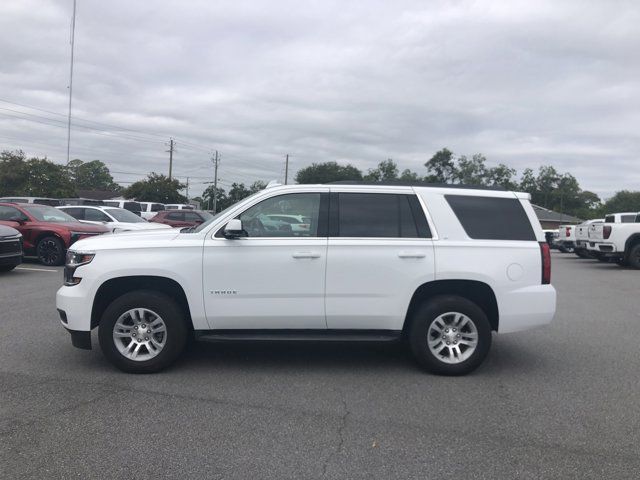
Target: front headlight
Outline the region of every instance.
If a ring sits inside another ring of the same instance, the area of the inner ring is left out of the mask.
[[[95,256],[95,253],[85,252],[79,252],[68,250],[66,256],[66,265],[77,268],[79,266],[87,264],[91,262]]]
[[[79,252],[68,250],[66,257],[66,262],[64,272],[64,286],[73,286],[79,284],[82,278],[74,276],[76,269],[91,262],[95,256],[95,253],[85,252]]]

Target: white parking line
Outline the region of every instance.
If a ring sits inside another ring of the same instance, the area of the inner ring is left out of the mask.
[[[45,269],[39,268],[30,268],[20,267],[16,267],[15,270],[33,271],[46,272],[58,272],[58,270]]]

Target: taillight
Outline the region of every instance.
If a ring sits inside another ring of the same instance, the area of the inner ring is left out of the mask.
[[[570,237],[571,233],[571,227],[566,227],[565,231],[565,235],[566,237]]]
[[[545,242],[539,242],[541,255],[542,272],[541,273],[542,284],[550,284],[551,278],[551,258],[550,249],[549,245]]]
[[[608,239],[610,236],[612,231],[612,227],[610,226],[603,226],[603,237],[604,239]]]

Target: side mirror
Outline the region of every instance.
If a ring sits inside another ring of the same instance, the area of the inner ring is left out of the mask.
[[[246,233],[243,228],[241,219],[231,219],[227,224],[224,230],[224,234],[225,238],[231,239],[238,238],[242,236],[246,236]]]

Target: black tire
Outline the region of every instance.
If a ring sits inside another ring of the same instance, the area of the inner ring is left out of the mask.
[[[640,269],[640,243],[635,245],[630,249],[629,254],[627,258],[627,265],[631,268],[636,269]]]
[[[12,265],[6,266],[0,266],[0,272],[8,272],[14,269],[17,265]]]
[[[186,346],[189,330],[187,326],[184,313],[177,303],[169,297],[159,292],[148,290],[139,290],[124,294],[110,303],[103,313],[99,325],[99,342],[103,353],[108,360],[122,371],[130,373],[152,373],[160,371],[175,362],[182,353]],[[126,357],[118,350],[113,337],[114,327],[121,315],[130,310],[139,308],[144,308],[152,311],[161,317],[166,327],[165,345],[155,357],[143,361],[133,360]]]
[[[589,256],[587,252],[583,249],[576,249],[574,252],[577,256],[584,259],[589,258]]]
[[[58,266],[64,264],[65,258],[65,251],[63,242],[58,238],[54,236],[47,236],[38,241],[36,248],[36,252],[38,259],[43,265],[52,266]]]
[[[417,308],[410,321],[409,339],[413,355],[421,366],[430,372],[441,375],[455,376],[468,374],[477,368],[485,359],[490,349],[492,338],[491,327],[486,315],[480,307],[471,301],[463,297],[452,295],[435,296]],[[467,359],[455,364],[446,363],[434,354],[428,346],[429,328],[433,321],[441,315],[450,312],[461,313],[468,317],[477,330],[478,340],[475,350]]]

